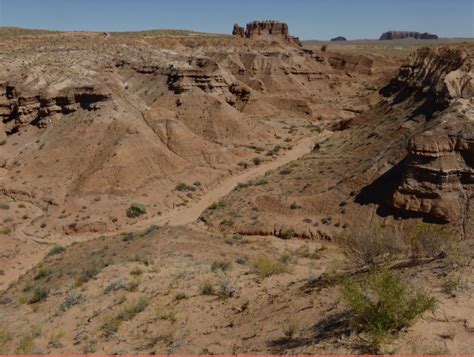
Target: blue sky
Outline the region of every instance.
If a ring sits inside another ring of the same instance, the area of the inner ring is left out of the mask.
[[[275,19],[288,22],[291,33],[304,39],[326,39],[340,35],[353,39],[360,38],[378,38],[382,32],[389,30],[410,30],[435,33],[442,37],[474,37],[474,0],[228,0],[0,0],[0,26],[11,26],[63,30],[100,31],[131,31],[157,28],[168,29],[187,29],[206,32],[230,33],[234,22],[243,24],[256,19]]]

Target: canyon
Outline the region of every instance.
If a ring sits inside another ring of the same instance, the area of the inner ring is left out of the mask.
[[[234,27],[231,35],[157,30],[130,33],[56,32],[0,28],[0,353],[57,354],[235,354],[239,353],[310,354],[399,353],[404,354],[471,353],[474,303],[471,296],[474,229],[472,203],[474,176],[474,46],[472,41],[424,41],[432,35],[391,32],[383,39],[413,37],[413,41],[350,41],[304,42],[290,34],[288,23],[263,19]],[[346,277],[364,280],[379,259],[415,292],[417,286],[433,295],[438,305],[370,350],[366,331],[354,328],[348,306],[341,296]]]

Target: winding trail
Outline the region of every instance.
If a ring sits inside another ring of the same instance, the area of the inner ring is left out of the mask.
[[[274,170],[295,160],[309,153],[313,150],[315,143],[331,135],[332,131],[325,131],[317,135],[303,138],[296,143],[291,150],[286,151],[272,161],[251,168],[239,174],[225,178],[218,183],[196,201],[185,207],[178,207],[166,212],[162,215],[139,221],[120,230],[103,233],[89,233],[78,235],[73,237],[58,233],[46,239],[28,236],[24,231],[29,222],[38,217],[36,216],[17,227],[15,240],[28,243],[28,247],[22,254],[27,255],[28,259],[22,259],[22,269],[10,270],[0,277],[0,291],[6,289],[10,283],[17,280],[22,274],[37,265],[44,257],[52,245],[68,246],[75,242],[81,242],[102,237],[107,237],[129,232],[144,230],[153,224],[174,226],[189,225],[197,229],[197,225],[193,225],[208,207],[232,191],[238,183],[245,182],[263,175],[270,170]]]
[[[229,177],[223,180],[215,187],[205,194],[196,202],[186,207],[181,207],[170,211],[161,216],[157,219],[156,217],[137,223],[144,228],[148,227],[150,224],[169,225],[173,226],[190,224],[195,222],[199,218],[206,208],[232,191],[238,184],[255,178],[264,175],[267,171],[276,169],[311,152],[317,139],[320,140],[328,136],[331,132],[327,131],[317,136],[307,137],[300,140],[291,150],[287,151],[276,159],[270,162],[258,166],[234,176]]]

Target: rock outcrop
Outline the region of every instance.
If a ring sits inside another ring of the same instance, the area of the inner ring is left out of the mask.
[[[237,24],[234,24],[232,35],[237,36],[248,38],[258,39],[277,40],[277,41],[282,40],[289,43],[294,44],[301,46],[301,42],[300,42],[298,37],[290,36],[288,26],[286,23],[270,20],[266,20],[262,21],[254,21],[247,24],[245,30]]]
[[[347,38],[346,38],[342,36],[339,36],[331,39],[332,42],[343,41],[347,41]]]
[[[388,97],[393,96],[393,104],[397,104],[405,101],[414,99],[412,115],[413,117],[420,114],[430,117],[434,112],[444,110],[449,104],[449,100],[455,97],[460,97],[469,98],[474,93],[473,89],[473,84],[468,84],[472,79],[467,70],[455,71],[461,67],[467,57],[467,53],[458,48],[442,47],[438,48],[423,48],[415,52],[409,59],[408,63],[402,66],[395,77],[391,79],[388,85],[381,89],[380,93],[384,96]],[[462,77],[455,79],[448,79],[457,76]]]
[[[405,39],[409,38],[418,39],[438,39],[438,36],[434,34],[426,33],[428,32],[423,33],[412,31],[389,31],[384,33],[383,33],[379,39],[380,40],[390,40]]]
[[[21,93],[15,86],[7,83],[0,83],[0,117],[8,129],[7,134],[17,132],[20,126],[28,124],[40,127],[46,126],[49,118],[56,113],[67,114],[74,112],[79,109],[92,110],[98,109],[99,103],[109,99],[109,94],[105,93],[100,93],[94,86],[65,88],[58,93],[53,95],[44,93],[32,94]]]
[[[471,190],[474,183],[474,145],[473,124],[468,132],[447,133],[442,130],[430,131],[420,134],[411,139],[408,146],[408,150],[406,171],[401,185],[394,194],[392,202],[393,207],[402,211],[425,215],[433,219],[445,222],[455,222],[463,217],[466,205],[469,204]]]
[[[427,121],[425,131],[413,136],[408,143],[404,172],[401,183],[394,193],[390,205],[396,210],[410,214],[419,215],[442,222],[462,223],[469,219],[469,208],[474,186],[474,76],[472,55],[462,50],[445,47],[434,49],[420,49],[411,59],[410,63],[401,68],[397,77],[392,80],[388,92],[394,96],[392,104],[396,105],[405,102],[408,108],[414,107],[411,117],[419,119],[424,115]]]

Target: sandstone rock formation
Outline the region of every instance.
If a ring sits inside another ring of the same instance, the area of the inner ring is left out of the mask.
[[[17,89],[15,85],[8,83],[0,83],[0,117],[8,129],[7,134],[17,132],[20,126],[28,124],[40,127],[46,126],[49,118],[56,113],[63,114],[68,114],[77,111],[78,109],[91,110],[96,110],[100,107],[99,103],[109,99],[110,94],[99,92],[94,86],[76,87],[71,87],[63,89],[56,94],[46,93],[41,93],[29,94]]]
[[[245,37],[245,29],[238,24],[234,24],[234,29],[233,27],[232,35],[236,36]]]
[[[331,39],[332,42],[341,41],[347,41],[347,38],[346,38],[342,36],[338,36],[336,37]]]
[[[468,132],[447,132],[440,130],[428,131],[415,136],[409,141],[406,169],[401,185],[394,194],[392,202],[393,207],[403,211],[422,214],[444,222],[456,222],[463,217],[470,204],[471,192],[474,181],[474,137],[473,132],[474,126],[470,124]]]
[[[263,21],[254,21],[247,24],[245,30],[237,24],[235,24],[232,33],[234,36],[238,36],[248,38],[252,38],[272,40],[283,40],[286,42],[294,44],[301,46],[301,42],[299,41],[298,37],[290,36],[288,26],[286,23],[270,20],[265,20]]]
[[[462,50],[449,48],[421,49],[411,58],[410,63],[401,68],[397,77],[393,79],[386,90],[385,94],[393,95],[393,106],[405,102],[412,109],[411,118],[426,117],[429,121],[426,126],[426,130],[414,136],[408,143],[405,170],[401,184],[395,192],[390,203],[394,209],[413,214],[419,214],[438,221],[458,223],[468,219],[474,179],[474,102],[474,76],[472,55]]]
[[[423,33],[412,31],[390,31],[383,33],[379,39],[380,40],[393,40],[410,38],[417,39],[438,39],[438,36],[434,34],[426,33],[428,32]]]

